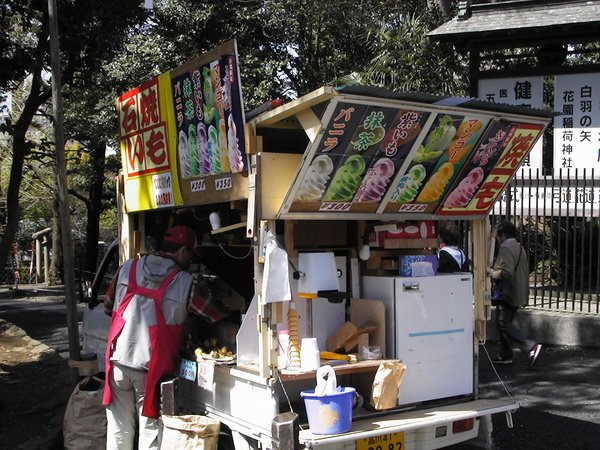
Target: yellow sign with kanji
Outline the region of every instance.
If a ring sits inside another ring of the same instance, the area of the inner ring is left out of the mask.
[[[125,203],[128,211],[135,211],[174,206],[182,203],[177,177],[173,175],[175,156],[175,134],[169,131],[174,129],[173,107],[169,74],[163,74],[127,92],[117,99],[117,109],[119,121],[121,156],[125,181],[124,189]]]

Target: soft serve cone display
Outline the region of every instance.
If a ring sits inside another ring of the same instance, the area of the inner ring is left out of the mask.
[[[290,301],[287,317],[288,321],[289,339],[289,356],[290,366],[299,368],[301,365],[300,342],[299,331],[299,321],[294,301]]]

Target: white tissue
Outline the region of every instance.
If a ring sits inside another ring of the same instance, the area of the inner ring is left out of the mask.
[[[315,395],[327,395],[334,394],[337,390],[337,382],[335,373],[333,369],[330,365],[326,365],[321,367],[317,370],[316,375],[317,384],[315,388]]]
[[[425,261],[419,261],[415,262],[410,263],[412,275],[413,277],[434,276],[435,274],[432,263]]]

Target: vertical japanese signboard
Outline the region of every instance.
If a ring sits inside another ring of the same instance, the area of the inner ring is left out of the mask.
[[[526,124],[493,120],[485,132],[480,142],[463,168],[459,176],[450,189],[437,211],[438,215],[454,215],[473,216],[487,214],[543,131],[543,125]]]
[[[479,80],[478,85],[479,99],[497,103],[504,103],[509,105],[524,106],[539,109],[543,109],[543,77],[517,77],[515,78],[487,79]],[[542,166],[543,139],[539,139],[529,155],[524,159],[522,167],[525,171],[518,171],[516,176],[529,175],[529,168],[534,174],[538,168],[541,172]]]
[[[600,76],[596,74],[576,74],[574,75],[556,75],[555,80],[555,92],[554,109],[563,114],[554,118],[554,169],[583,169],[600,168]]]
[[[117,108],[120,131],[120,140],[122,161],[125,179],[125,203],[128,210],[133,211],[172,206],[181,203],[177,181],[173,174],[173,155],[170,151],[173,147],[172,137],[173,117],[170,96],[170,80],[168,74],[162,74],[117,98]]]
[[[171,72],[171,77],[176,124],[178,164],[181,190],[184,204],[206,204],[239,199],[247,197],[247,166],[243,131],[244,121],[237,59],[232,49],[231,53],[222,54],[213,52],[196,59]]]
[[[125,200],[128,211],[144,210],[184,204],[188,205],[213,203],[241,199],[247,196],[247,167],[243,129],[244,122],[243,107],[235,41],[230,41],[168,73],[151,80],[119,97],[117,102],[121,139],[121,149],[125,180]]]

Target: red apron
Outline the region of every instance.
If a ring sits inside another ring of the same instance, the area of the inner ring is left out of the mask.
[[[160,407],[159,384],[162,377],[171,374],[176,374],[178,356],[181,345],[183,333],[183,324],[177,325],[166,324],[161,305],[166,290],[173,279],[182,270],[177,267],[170,272],[161,284],[157,290],[151,289],[138,285],[136,279],[136,269],[138,260],[134,260],[131,266],[127,291],[119,306],[118,311],[113,311],[106,355],[106,377],[105,390],[103,396],[103,405],[110,405],[112,394],[109,380],[112,376],[113,366],[111,359],[112,346],[125,326],[124,312],[132,298],[137,295],[154,300],[156,320],[156,325],[149,327],[151,355],[147,375],[142,415],[148,417],[155,418],[159,416]]]

